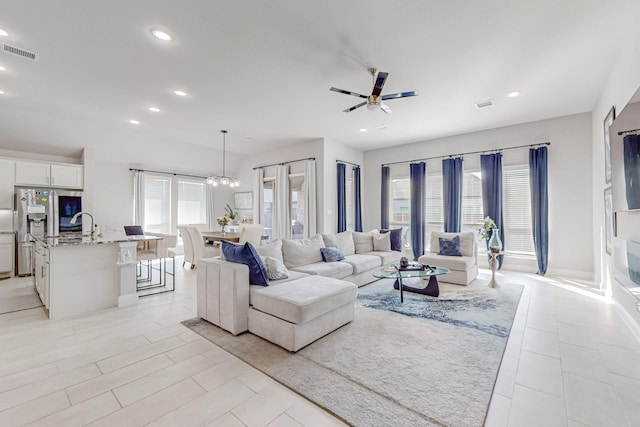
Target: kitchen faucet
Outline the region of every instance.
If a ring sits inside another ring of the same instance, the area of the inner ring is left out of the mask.
[[[75,214],[70,221],[70,224],[76,224],[77,219],[82,215],[88,215],[91,219],[91,240],[95,240],[95,234],[94,219],[93,215],[90,214],[82,211]]]

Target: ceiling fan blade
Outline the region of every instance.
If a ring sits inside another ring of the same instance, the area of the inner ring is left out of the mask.
[[[357,93],[340,89],[333,87],[332,88],[331,86],[330,91],[332,91],[344,94],[358,97],[367,99],[367,96]]]
[[[391,114],[392,112],[392,111],[388,105],[383,102],[381,102],[380,106],[381,110],[385,112],[387,114]]]
[[[350,112],[367,104],[366,100],[365,102],[363,102],[347,109],[346,109],[342,111],[347,113]]]
[[[420,94],[416,91],[407,91],[409,92],[404,92],[391,94],[383,95],[381,98],[382,100],[395,99],[399,98],[410,97],[419,95]]]
[[[382,90],[386,80],[388,76],[388,72],[379,72],[376,80],[374,86],[372,93],[373,96],[379,96]]]

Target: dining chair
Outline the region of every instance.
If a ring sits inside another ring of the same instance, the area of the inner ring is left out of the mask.
[[[238,232],[240,235],[239,239],[239,243],[243,243],[248,242],[255,246],[259,246],[261,243],[262,235],[264,231],[264,225],[260,224],[240,224],[239,227]]]
[[[185,263],[189,262],[193,267],[194,263],[194,255],[193,244],[191,240],[191,236],[187,228],[187,225],[178,225],[177,228],[182,238],[184,255],[182,266],[184,269]]]
[[[220,255],[220,248],[218,247],[209,246],[205,245],[203,237],[198,227],[189,225],[185,227],[186,230],[189,234],[191,239],[193,250],[193,256],[191,260],[191,269],[197,268],[197,264],[198,260],[205,258],[211,258]]]

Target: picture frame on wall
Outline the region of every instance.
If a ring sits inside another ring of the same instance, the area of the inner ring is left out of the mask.
[[[611,147],[609,129],[615,119],[615,106],[612,106],[609,112],[605,118],[603,123],[604,133],[605,162],[605,182],[610,184],[612,171],[611,166]]]
[[[612,192],[611,187],[607,187],[604,191],[605,220],[605,229],[606,253],[610,255],[612,254],[612,237],[614,234],[614,216],[613,211]]]

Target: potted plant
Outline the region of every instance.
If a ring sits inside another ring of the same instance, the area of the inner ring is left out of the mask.
[[[234,221],[235,220],[237,216],[237,212],[234,212],[230,205],[227,203],[225,207],[226,215],[230,220],[230,221]]]
[[[478,229],[480,237],[487,241],[487,246],[490,251],[495,253],[499,253],[502,249],[502,243],[499,234],[499,230],[493,219],[486,215],[482,227]]]

